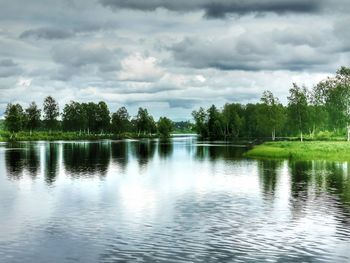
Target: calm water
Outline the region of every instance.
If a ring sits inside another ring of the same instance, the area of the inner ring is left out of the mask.
[[[0,262],[215,262],[350,262],[350,163],[316,162],[261,161],[250,160],[240,157],[244,149],[218,143],[201,143],[192,138],[177,138],[169,143],[149,141],[94,142],[90,143],[76,142],[0,144]]]

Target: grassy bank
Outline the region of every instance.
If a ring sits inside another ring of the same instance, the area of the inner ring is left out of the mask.
[[[6,131],[0,131],[0,142],[19,141],[50,141],[63,140],[67,141],[78,140],[90,140],[113,139],[125,139],[148,138],[155,138],[159,136],[155,135],[139,135],[135,133],[125,133],[120,135],[108,134],[89,134],[73,132],[34,132],[31,134],[28,132],[21,132],[14,134],[12,134]]]
[[[350,161],[350,142],[340,141],[316,141],[300,142],[293,141],[289,142],[267,142],[256,146],[244,154],[246,157],[257,158],[287,158],[301,160],[322,160],[345,161]]]

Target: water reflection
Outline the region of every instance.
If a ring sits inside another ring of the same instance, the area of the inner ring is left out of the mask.
[[[96,175],[104,177],[107,171],[111,156],[111,144],[104,142],[97,142],[95,143],[67,143],[63,144],[63,158],[64,166],[69,175],[74,178],[85,177],[90,177]]]
[[[172,156],[173,152],[173,145],[172,141],[166,140],[162,140],[158,142],[158,153],[160,157],[161,158],[166,159]]]
[[[265,160],[263,161],[258,161],[258,166],[259,176],[262,186],[262,192],[264,196],[266,199],[270,199],[272,200],[275,194],[276,190],[277,182],[279,173],[278,172],[281,167],[283,163],[283,161],[279,160]]]
[[[222,159],[225,160],[239,159],[243,156],[242,155],[246,150],[246,148],[242,147],[237,147],[230,145],[217,145],[203,144],[199,144],[195,146],[195,158],[198,160],[203,161],[207,160],[214,161]]]
[[[143,140],[139,141],[136,141],[132,143],[130,148],[131,152],[131,153],[138,161],[140,168],[146,168],[147,165],[150,160],[154,157],[156,148],[156,144],[157,142],[153,140]]]
[[[49,143],[45,145],[45,150],[44,148],[45,153],[45,157],[44,162],[45,172],[44,177],[45,175],[45,181],[50,185],[54,183],[56,179],[58,173],[59,163],[59,153],[61,146],[60,144],[53,143]]]
[[[115,162],[124,172],[129,160],[129,144],[131,144],[127,141],[117,141],[119,142],[112,143],[111,146],[111,155],[113,162]]]
[[[171,261],[190,262],[349,262],[348,245],[350,241],[350,192],[349,163],[317,161],[297,162],[286,160],[249,160],[242,158],[241,154],[244,149],[218,143],[214,144],[178,139],[171,141],[145,140],[138,141],[68,142],[6,144],[0,148],[0,257],[17,258],[12,262],[44,262],[55,252],[56,262],[69,262],[73,260],[84,262],[167,262]]]
[[[38,149],[35,145],[31,144],[22,145],[20,144],[8,144],[8,148],[5,152],[5,159],[7,170],[7,174],[9,178],[14,179],[19,179],[23,177],[23,174],[27,172],[34,180],[38,172],[40,165],[40,159]]]

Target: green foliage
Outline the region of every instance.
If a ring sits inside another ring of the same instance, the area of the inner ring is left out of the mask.
[[[312,139],[320,138],[325,140],[325,135],[321,135],[320,132],[325,131],[330,131],[338,137],[342,137],[347,133],[348,140],[350,141],[350,68],[342,67],[333,78],[329,78],[317,84],[311,91],[304,87],[299,87],[295,83],[289,91],[288,102],[288,106],[283,106],[275,96],[269,91],[265,91],[262,95],[260,103],[243,105],[235,103],[228,103],[220,110],[214,104],[207,110],[201,107],[198,111],[193,111],[192,114],[194,121],[194,129],[201,136],[207,138],[262,138],[266,139],[270,136],[273,141],[277,137],[283,137],[298,136],[302,141],[303,138]]]
[[[222,138],[229,139],[269,138],[297,136],[309,140],[343,139],[344,134],[348,133],[348,140],[350,140],[350,68],[342,67],[337,72],[336,76],[320,82],[310,91],[304,87],[300,87],[295,84],[291,87],[287,106],[283,106],[275,96],[269,91],[264,92],[259,103],[253,104],[226,103],[221,109],[213,105],[206,109],[202,107],[192,112],[194,123],[184,122],[175,123],[176,132],[187,132],[196,131],[201,137],[213,139]],[[132,119],[124,106],[111,115],[106,103],[102,101],[98,103],[91,102],[81,103],[73,101],[65,105],[62,114],[62,121],[58,121],[59,111],[58,103],[50,96],[45,99],[43,106],[43,120],[41,120],[41,111],[34,102],[24,112],[22,106],[18,104],[8,104],[5,114],[4,126],[12,133],[24,131],[42,131],[44,127],[51,132],[57,132],[61,129],[66,132],[79,132],[79,136],[92,136],[96,134],[100,136],[113,134],[117,137],[133,136],[142,137],[152,136],[157,133],[168,136],[170,128],[166,119],[162,119],[157,124],[145,108],[139,108],[137,115]],[[6,137],[3,133],[1,140]],[[18,136],[12,134],[11,138]]]
[[[261,130],[268,130],[271,132],[272,140],[275,140],[276,135],[276,131],[279,131],[278,132],[282,129],[285,119],[284,110],[283,105],[279,102],[278,98],[273,95],[271,91],[264,91],[264,92],[261,99],[262,104],[262,108],[259,112],[258,125],[259,126]]]
[[[256,146],[245,154],[246,157],[261,158],[287,158],[303,160],[326,160],[349,161],[350,159],[350,144],[346,142],[334,142],[336,141],[329,142],[323,141],[303,142],[299,142],[294,141],[290,142],[267,142],[261,145]]]
[[[74,101],[72,101],[68,104],[66,104],[63,110],[62,117],[62,125],[64,130],[67,131],[71,131],[84,130],[87,126],[87,114],[85,109],[82,104],[79,103]]]
[[[90,140],[113,139],[125,139],[148,138],[155,138],[155,135],[139,135],[135,133],[128,132],[121,134],[95,134],[89,133],[91,134],[76,132],[68,132],[54,131],[50,132],[46,131],[37,131],[30,133],[31,132],[21,131],[14,134],[8,131],[0,130],[0,142],[15,141],[48,141],[65,140],[69,141],[76,140]]]
[[[97,106],[96,123],[99,132],[103,133],[104,131],[108,131],[110,127],[110,113],[107,105],[105,102],[101,101],[102,102],[99,102]]]
[[[160,118],[157,124],[158,131],[161,137],[166,138],[170,137],[170,135],[173,130],[174,126],[171,120],[165,117],[160,117]]]
[[[152,116],[148,113],[147,109],[142,108],[140,107],[138,111],[138,113],[135,119],[134,124],[138,133],[139,134],[143,133],[145,136],[145,134],[149,134],[156,133],[157,129],[156,124]]]
[[[112,114],[112,131],[115,133],[119,134],[123,133],[131,129],[130,117],[126,108],[125,107],[121,107],[116,112]]]
[[[173,122],[174,126],[174,130],[173,133],[182,134],[186,134],[193,133],[194,131],[194,126],[191,122],[187,121],[179,121],[177,122]]]
[[[57,117],[58,119],[59,113],[59,107],[57,102],[51,96],[47,96],[49,97],[45,98],[43,106],[44,116],[44,120],[47,128],[50,130],[57,128],[58,122]]]
[[[203,137],[207,137],[208,135],[207,118],[207,114],[204,108],[200,107],[198,111],[193,111],[192,114],[193,117],[195,122],[195,129],[197,133],[198,134]]]
[[[59,112],[58,103],[50,96],[45,99],[43,106],[44,117],[41,121],[41,111],[33,101],[29,106],[24,113],[22,106],[18,104],[8,104],[5,114],[5,120],[0,122],[0,141],[35,140],[84,140],[105,139],[140,138],[153,138],[157,133],[157,125],[152,116],[148,113],[147,109],[140,108],[136,117],[131,120],[126,108],[122,107],[110,117],[110,112],[106,103],[102,101],[96,104],[95,102],[83,103],[72,101],[64,106],[62,114],[62,121],[58,121]],[[168,136],[165,129],[161,128],[161,134]],[[7,131],[3,130],[7,127]]]
[[[40,127],[41,119],[41,111],[38,107],[35,102],[32,102],[29,106],[25,111],[25,119],[26,123],[25,125],[27,129],[31,131],[36,129]]]
[[[10,104],[12,103],[8,104],[5,113],[5,125],[7,129],[11,132],[17,132],[21,130],[24,126],[25,122],[25,117],[22,106],[19,104]]]
[[[228,104],[225,104],[222,112],[222,118],[224,127],[224,131],[225,137],[234,137],[236,138],[240,136],[242,129],[244,126],[245,121],[244,116],[244,110],[242,105],[236,103],[230,104],[226,103]]]
[[[304,87],[300,87],[293,83],[293,87],[289,90],[290,94],[288,98],[288,119],[292,129],[296,131],[300,132],[300,139],[303,140],[303,133],[307,132],[310,123],[309,121],[310,117],[308,105],[308,90]]]

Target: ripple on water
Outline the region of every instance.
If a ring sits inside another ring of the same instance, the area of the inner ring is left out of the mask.
[[[89,150],[89,144],[80,145],[58,144],[50,149],[46,143],[30,149],[36,154],[17,154],[18,149],[12,151],[0,151],[0,262],[59,262],[226,262],[350,262],[349,246],[350,242],[350,210],[348,192],[350,188],[346,170],[339,165],[319,165],[325,172],[320,173],[316,164],[291,164],[287,162],[247,161],[234,155],[227,147],[202,144],[198,146],[176,141],[169,152],[163,149],[161,154],[154,144],[143,143],[141,148],[139,141],[128,141],[123,149],[120,145],[96,144]],[[26,176],[35,171],[35,176]]]

